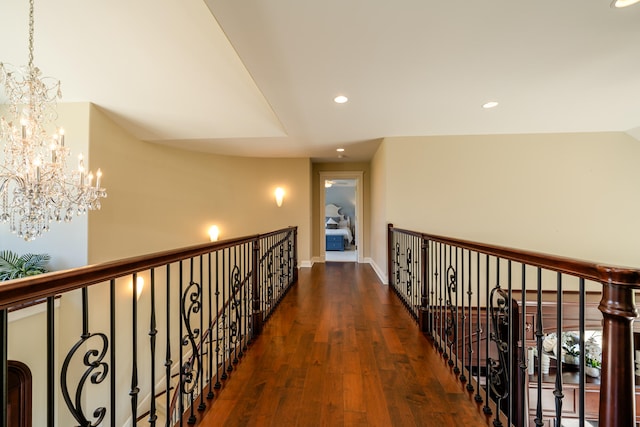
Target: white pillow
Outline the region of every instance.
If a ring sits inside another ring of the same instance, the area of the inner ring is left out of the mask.
[[[326,224],[328,225],[332,224],[334,225],[338,225],[338,221],[337,223],[333,218],[329,218],[329,220],[327,220]]]

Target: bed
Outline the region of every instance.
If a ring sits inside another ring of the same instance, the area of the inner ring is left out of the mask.
[[[326,250],[332,250],[341,251],[350,246],[351,242],[353,242],[353,235],[350,217],[340,213],[341,207],[334,204],[327,204],[325,207],[325,222]]]

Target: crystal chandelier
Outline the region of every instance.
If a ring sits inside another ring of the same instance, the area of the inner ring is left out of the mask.
[[[100,209],[100,199],[106,197],[106,190],[101,187],[101,169],[96,170],[95,181],[93,173],[86,170],[83,157],[79,155],[77,168],[68,173],[65,167],[71,151],[65,146],[65,135],[62,129],[55,129],[56,111],[56,100],[61,97],[60,82],[54,79],[42,77],[39,69],[33,65],[34,3],[30,0],[29,27],[29,61],[27,66],[13,72],[4,64],[0,62],[0,85],[4,85],[5,95],[8,100],[8,119],[0,118],[0,140],[4,145],[4,157],[0,166],[0,222],[9,223],[10,231],[27,241],[33,240],[49,230],[51,221],[70,221],[74,215],[86,214],[87,210]]]

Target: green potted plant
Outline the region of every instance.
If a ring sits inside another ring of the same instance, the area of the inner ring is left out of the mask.
[[[21,256],[10,250],[0,251],[0,281],[4,281],[41,274],[49,271],[47,265],[47,264],[51,257],[47,254],[34,254],[28,253]]]

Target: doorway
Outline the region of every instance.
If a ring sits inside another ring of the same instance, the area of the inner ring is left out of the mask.
[[[352,262],[363,262],[362,245],[363,238],[362,233],[362,172],[320,172],[320,223],[321,259],[325,261]]]

